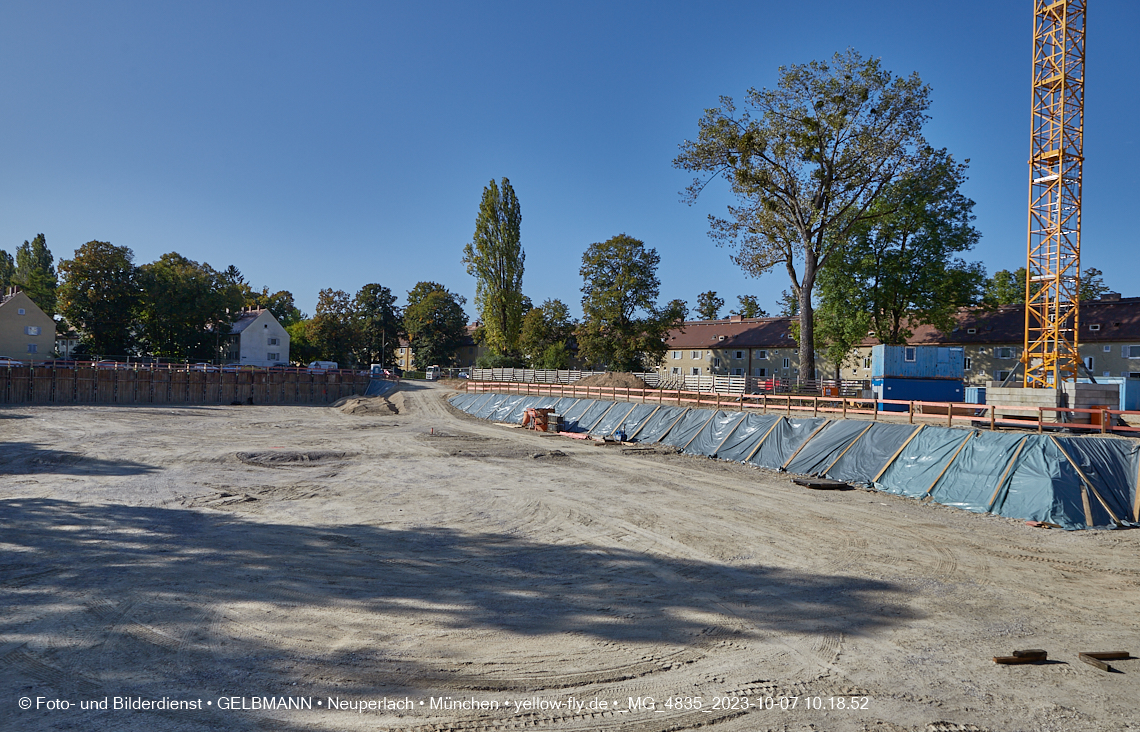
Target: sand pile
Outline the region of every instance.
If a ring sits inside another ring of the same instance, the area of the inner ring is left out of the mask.
[[[380,396],[371,397],[351,396],[336,401],[330,406],[347,414],[360,415],[372,415],[379,416],[397,414],[401,413],[399,407],[388,398]]]
[[[600,374],[595,374],[576,381],[573,385],[645,389],[649,386],[640,378],[628,372],[607,372]]]

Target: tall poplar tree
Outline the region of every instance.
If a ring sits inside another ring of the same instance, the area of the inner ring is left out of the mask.
[[[57,303],[56,293],[58,282],[53,256],[47,246],[45,237],[41,232],[30,242],[26,241],[16,250],[15,263],[15,270],[12,276],[12,283],[18,285],[38,307],[50,316],[55,315]]]
[[[467,272],[477,279],[475,305],[483,324],[482,335],[485,344],[494,354],[515,357],[519,356],[519,337],[525,312],[522,284],[525,256],[520,239],[521,213],[518,200],[508,179],[503,177],[499,186],[493,179],[485,188],[477,217],[473,241],[465,245],[463,261],[467,266]]]

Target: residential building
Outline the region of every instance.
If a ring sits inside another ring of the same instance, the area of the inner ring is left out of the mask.
[[[289,364],[289,334],[269,310],[257,308],[245,308],[237,321],[232,325],[230,334],[225,345],[223,358],[227,363],[265,367]]]
[[[45,313],[22,291],[17,287],[10,287],[0,301],[0,356],[24,362],[33,362],[42,361],[53,356],[56,332],[55,321]]]
[[[792,318],[744,318],[733,316],[722,320],[686,322],[683,328],[671,330],[666,340],[668,348],[659,370],[662,376],[746,375],[759,378],[795,380],[799,377],[798,347],[792,336]]]

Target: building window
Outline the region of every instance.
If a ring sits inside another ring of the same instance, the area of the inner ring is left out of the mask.
[[[700,360],[702,355],[702,351],[692,351],[691,354],[691,358],[694,360]]]
[[[719,357],[716,357],[712,358],[712,366],[715,368],[719,368],[721,365],[721,360]]]
[[[38,326],[25,326],[25,334],[31,336],[39,336],[41,333],[41,328]]]
[[[1140,358],[1140,346],[1131,345],[1129,346],[1123,346],[1124,353],[1127,358]]]
[[[744,370],[741,368],[734,368],[732,372],[732,375],[736,376],[740,376],[744,374]]]
[[[762,360],[768,360],[768,354],[767,350],[756,350],[755,353],[755,358]]]
[[[739,351],[735,351],[735,355],[734,358],[738,360],[743,359],[744,357],[744,353],[745,352],[737,350]]]
[[[280,345],[279,344],[279,339],[277,338],[268,338],[268,342],[267,345],[272,346]]]
[[[1111,347],[1110,345],[1106,345],[1102,347],[1103,352],[1107,353],[1111,352]]]
[[[271,353],[267,353],[267,361],[276,361],[280,360],[279,353],[273,352],[269,352]]]
[[[1091,372],[1094,367],[1094,359],[1091,355],[1083,359],[1084,363],[1086,369]]]
[[[671,370],[671,375],[678,376],[682,373],[680,367],[672,367]]]
[[[1101,328],[1100,324],[1090,324],[1089,327],[1090,331],[1099,331]]]
[[[967,331],[968,334],[976,334],[977,330],[976,328],[968,328]]]
[[[26,310],[23,308],[19,308],[17,312],[19,316],[20,315],[24,315],[26,314]]]
[[[972,369],[972,357],[964,357],[964,370],[968,371]]]
[[[767,374],[766,368],[754,368],[754,375],[759,378],[766,378]]]
[[[1140,379],[1140,372],[1128,372],[1127,377],[1128,375],[1128,378]]]
[[[1000,359],[1013,359],[1013,349],[1009,347],[1001,347],[999,348],[995,348],[995,356]]]
[[[682,357],[682,352],[678,351],[672,351],[671,355],[672,359],[677,360],[681,359]]]
[[[995,377],[997,381],[1003,381],[1009,377],[1011,371],[1005,370],[997,370],[995,373]]]
[[[700,368],[698,367],[692,367],[690,376],[691,375],[695,376],[699,376],[700,374]]]
[[[917,353],[917,349],[914,347],[905,347],[904,352],[904,361],[909,362],[916,362]]]
[[[790,359],[786,357],[785,357],[782,362],[782,366],[786,369],[790,366]]]
[[[871,367],[871,363],[872,359],[870,358],[864,358],[863,361],[863,368],[866,369],[870,369]]]
[[[38,348],[36,344],[28,344],[27,348],[27,352],[30,353],[37,353]]]

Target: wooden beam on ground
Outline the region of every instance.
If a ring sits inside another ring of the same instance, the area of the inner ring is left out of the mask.
[[[891,465],[896,460],[911,441],[924,429],[925,425],[920,425],[904,442],[874,477],[871,483],[876,483]]]
[[[1114,671],[1113,667],[1104,661],[1086,653],[1079,653],[1078,658],[1083,662],[1094,667],[1106,672],[1112,672]]]

